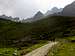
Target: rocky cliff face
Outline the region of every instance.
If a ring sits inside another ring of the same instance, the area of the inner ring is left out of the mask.
[[[72,3],[68,5],[63,9],[62,14],[64,16],[75,16],[75,2]]]

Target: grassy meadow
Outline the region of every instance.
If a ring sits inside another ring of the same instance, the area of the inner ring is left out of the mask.
[[[62,41],[56,45],[52,47],[53,48],[49,51],[48,56],[75,56],[75,42],[72,41],[75,40],[75,36],[73,37],[67,37],[66,40]]]

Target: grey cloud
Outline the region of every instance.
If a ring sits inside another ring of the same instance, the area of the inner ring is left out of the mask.
[[[26,18],[33,15],[34,12],[38,11],[38,7],[35,3],[35,0],[29,1],[31,0],[22,0],[24,1],[20,0],[0,0],[0,10],[1,14],[5,14],[11,16],[15,16],[23,18]]]
[[[44,0],[0,0],[0,15],[3,14],[5,14],[9,16],[13,16],[23,18],[31,17],[32,16],[39,10],[44,10],[44,11],[48,9],[43,8],[44,6],[44,4],[41,5],[41,2],[39,5],[39,2],[37,4],[37,1],[43,1],[42,2],[44,1],[45,2]],[[51,0],[50,0],[48,1],[53,1]],[[54,6],[53,4],[52,6]],[[64,0],[64,1],[65,1],[66,0]],[[69,0],[67,0],[67,1],[68,1]],[[45,5],[45,7],[46,7],[46,6]]]

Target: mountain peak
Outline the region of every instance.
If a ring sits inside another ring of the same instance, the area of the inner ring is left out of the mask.
[[[71,3],[73,4],[74,5],[75,5],[75,1]]]
[[[31,18],[27,18],[29,19],[25,20],[25,22],[31,22],[39,20],[43,18],[44,16],[45,15],[41,12],[39,11]]]
[[[42,12],[38,11],[34,16],[34,18],[39,18],[44,16],[44,14]]]
[[[52,10],[60,10],[56,7],[53,7]]]
[[[35,15],[35,16],[38,15],[42,15],[44,14],[40,11],[38,11]]]

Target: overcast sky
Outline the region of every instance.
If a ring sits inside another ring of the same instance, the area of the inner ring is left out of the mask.
[[[0,0],[0,15],[5,14],[5,15],[10,16],[16,17],[25,18],[32,17],[36,12],[40,10],[40,11],[44,13],[48,10],[49,10],[53,7],[55,7],[62,8],[68,4],[72,3],[74,1],[75,1],[75,0],[4,0]]]

